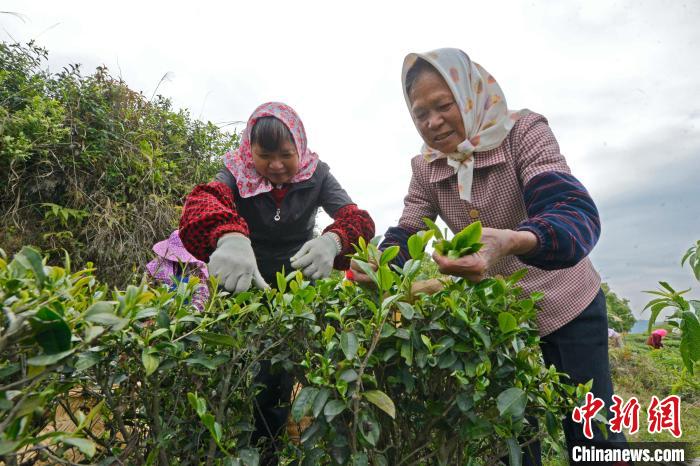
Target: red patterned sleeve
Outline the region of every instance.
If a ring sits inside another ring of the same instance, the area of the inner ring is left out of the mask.
[[[217,181],[196,186],[186,199],[179,227],[179,234],[186,249],[198,259],[204,261],[208,261],[210,254],[215,250],[217,241],[224,233],[238,232],[248,236],[249,232],[246,222],[237,212],[232,191],[226,184]]]
[[[345,255],[354,253],[353,243],[357,243],[360,237],[363,237],[366,241],[370,241],[375,235],[375,226],[374,222],[367,211],[359,209],[355,204],[347,204],[336,211],[334,218],[334,222],[324,229],[323,233],[331,231],[340,237],[343,247],[340,254],[336,258],[334,262],[334,268],[341,270],[348,270],[350,263],[350,259]]]

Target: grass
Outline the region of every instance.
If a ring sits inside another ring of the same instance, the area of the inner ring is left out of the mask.
[[[655,350],[645,344],[647,335],[624,335],[624,345],[620,348],[611,348],[609,357],[615,393],[626,401],[634,395],[640,402],[639,431],[633,435],[626,434],[628,441],[635,442],[692,442],[689,452],[691,458],[700,458],[700,377],[700,371],[696,370],[696,374],[692,376],[685,371],[679,353],[680,337],[669,332],[668,336],[664,338],[664,348]],[[662,399],[671,394],[679,395],[681,399],[681,421],[682,435],[680,439],[675,439],[669,432],[650,434],[647,430],[647,416],[646,412],[653,394]],[[567,461],[550,449],[550,453],[543,458],[543,465],[548,466],[565,466]]]
[[[678,441],[697,441],[700,437],[700,373],[692,376],[685,371],[679,353],[680,338],[670,333],[664,340],[664,348],[654,350],[645,344],[646,335],[626,335],[625,344],[622,348],[611,349],[610,358],[614,384],[616,393],[624,399],[636,395],[642,405],[640,416],[640,430],[637,434],[629,436],[630,441],[676,441],[669,432],[651,434],[646,431],[646,411],[652,395],[662,398],[672,394],[680,395],[681,401],[681,419],[682,437]],[[700,444],[696,444],[693,451],[694,457],[700,457]]]

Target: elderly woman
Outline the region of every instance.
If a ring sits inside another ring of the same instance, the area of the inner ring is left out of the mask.
[[[544,291],[537,318],[544,361],[569,375],[570,383],[577,384],[593,379],[592,392],[610,406],[613,392],[609,369],[606,306],[599,276],[587,256],[599,238],[600,222],[596,207],[585,188],[573,175],[545,118],[533,112],[508,110],[504,94],[493,76],[459,49],[440,49],[424,54],[409,54],[404,60],[403,85],[406,102],[416,127],[424,142],[422,153],[411,160],[412,175],[399,224],[386,232],[382,247],[401,245],[400,261],[409,258],[406,242],[410,235],[425,228],[423,217],[434,219],[439,215],[454,233],[478,220],[483,223],[482,251],[453,261],[435,253],[434,258],[442,273],[478,281],[489,275],[508,275],[527,266],[528,272],[520,284],[525,292]],[[576,442],[590,443],[583,435],[581,426],[566,418],[564,427],[568,449]],[[606,440],[596,431],[595,445],[625,441],[623,434],[610,434]],[[526,461],[539,464],[539,447],[535,445]],[[362,282],[368,278],[353,266],[355,279]]]

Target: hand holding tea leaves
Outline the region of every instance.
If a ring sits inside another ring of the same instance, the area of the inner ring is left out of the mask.
[[[451,240],[446,240],[437,226],[430,219],[424,218],[425,223],[434,233],[435,237],[433,258],[441,273],[465,278],[473,282],[478,282],[486,278],[489,269],[502,258],[511,254],[524,254],[537,246],[537,238],[530,232],[488,228],[483,228],[480,222],[475,222],[468,226],[460,232]]]

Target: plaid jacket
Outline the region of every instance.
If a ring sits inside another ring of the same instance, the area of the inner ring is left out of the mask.
[[[490,274],[507,276],[524,267],[529,271],[520,283],[526,294],[537,291],[544,292],[537,318],[540,334],[544,336],[570,322],[590,304],[600,289],[600,277],[586,256],[598,240],[600,229],[597,210],[585,189],[573,176],[544,117],[533,112],[521,117],[502,144],[497,148],[476,154],[471,203],[459,198],[455,171],[442,158],[428,163],[421,155],[411,160],[413,172],[398,229],[407,235],[426,228],[421,218],[441,216],[452,232],[458,232],[474,221],[480,220],[485,227],[532,231],[538,238],[539,246],[526,257],[507,256],[491,267]],[[387,245],[396,237],[395,229],[389,229]]]

